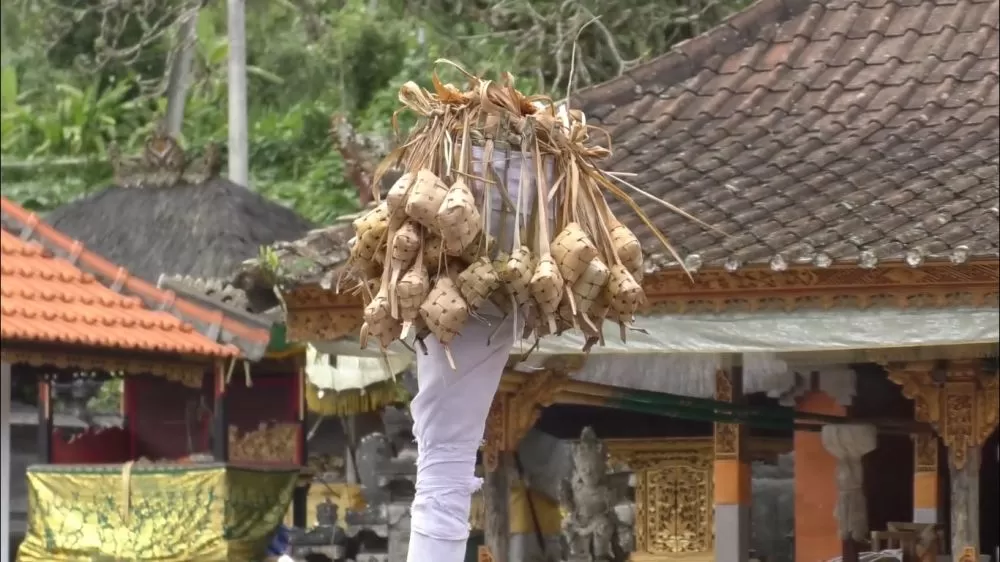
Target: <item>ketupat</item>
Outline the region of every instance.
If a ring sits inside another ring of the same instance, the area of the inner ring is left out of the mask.
[[[471,314],[490,300],[506,313],[531,312],[535,321],[525,329],[537,337],[577,327],[584,331],[589,346],[602,338],[601,326],[605,320],[621,323],[622,333],[646,300],[639,280],[643,270],[641,245],[635,235],[612,214],[605,197],[609,194],[627,204],[672,254],[669,242],[616,182],[638,189],[601,169],[596,162],[610,154],[610,147],[593,146],[584,114],[577,110],[557,109],[551,100],[523,95],[515,89],[508,73],[498,82],[478,78],[458,68],[471,82],[466,91],[432,76],[433,92],[408,81],[398,93],[402,105],[422,118],[406,140],[376,170],[373,186],[377,208],[358,221],[348,270],[366,289],[366,335],[376,336],[383,347],[416,320],[447,348]],[[501,144],[510,155],[510,147],[517,147],[506,161],[517,161],[520,179],[516,195],[503,183],[519,181],[495,167]],[[491,225],[495,193],[509,199],[501,213],[515,207],[512,233],[505,218]],[[403,172],[382,202],[377,188],[383,175],[394,167]]]

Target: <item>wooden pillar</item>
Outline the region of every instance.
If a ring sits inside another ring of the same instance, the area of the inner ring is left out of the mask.
[[[983,445],[997,426],[1000,404],[997,367],[977,360],[895,363],[886,366],[890,380],[900,385],[904,396],[914,400],[916,420],[929,423],[934,427],[946,448],[950,475],[951,535],[952,560],[962,562],[971,554],[974,559],[980,554],[979,530],[979,479]]]
[[[0,366],[0,562],[10,562],[10,517],[11,513],[10,490],[11,479],[10,474],[10,469],[12,449],[11,444],[11,369],[10,363],[4,362]]]
[[[42,464],[49,464],[53,462],[52,448],[53,430],[53,420],[52,387],[51,383],[45,378],[40,378],[38,382],[38,406],[37,443],[38,462]]]
[[[949,450],[949,460],[951,507],[951,541],[953,560],[957,562],[965,562],[964,551],[971,549],[975,556],[973,560],[977,562],[980,550],[980,485],[981,445],[968,447],[964,452],[957,454]]]
[[[549,369],[526,376],[521,384],[511,384],[502,380],[498,391],[493,400],[487,419],[482,450],[482,463],[484,474],[483,498],[486,518],[484,526],[485,552],[482,556],[490,556],[497,561],[506,561],[510,559],[510,523],[509,519],[511,488],[515,471],[513,455],[524,436],[534,425],[543,409],[554,403],[558,395],[569,381],[567,371],[563,369]]]
[[[939,450],[937,436],[927,434],[921,434],[914,437],[913,513],[913,522],[918,523],[935,524],[939,523],[939,502],[940,492],[939,488],[938,463]]]
[[[484,546],[487,553],[494,560],[508,560],[510,544],[509,515],[510,493],[509,471],[510,443],[514,438],[511,434],[511,396],[499,391],[494,398],[487,420],[482,457],[482,464],[484,475],[483,493],[484,511]]]
[[[749,558],[750,538],[751,474],[746,444],[747,437],[745,429],[738,424],[728,423],[714,423],[715,459],[714,464],[715,524],[715,561],[720,562],[746,562]],[[733,367],[729,372],[721,370],[716,373],[716,400],[737,404],[744,401],[743,392],[742,369]]]
[[[297,406],[298,426],[297,437],[298,441],[297,452],[297,461],[300,468],[301,476],[293,493],[292,504],[292,525],[299,529],[308,527],[308,496],[311,483],[311,475],[307,472],[308,460],[308,436],[306,428],[306,418],[305,389],[306,379],[304,357],[300,354],[296,357],[295,366],[295,381],[297,397]],[[349,466],[354,463],[348,463]]]
[[[484,533],[485,545],[495,560],[510,560],[510,513],[512,461],[512,452],[503,452],[500,457],[496,466],[485,473],[483,489],[484,513]]]
[[[214,372],[214,389],[215,395],[214,406],[212,440],[212,454],[215,462],[229,462],[229,425],[227,407],[226,369],[222,359],[215,361]]]

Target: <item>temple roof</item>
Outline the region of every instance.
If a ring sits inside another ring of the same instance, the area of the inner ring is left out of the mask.
[[[45,219],[60,231],[80,241],[105,258],[128,267],[134,274],[155,283],[161,274],[191,276],[198,278],[229,278],[243,261],[258,256],[260,248],[281,240],[296,239],[306,234],[313,225],[292,210],[224,178],[215,177],[196,183],[182,181],[170,186],[111,187],[64,205],[48,214]]]
[[[824,267],[840,263],[869,269],[881,262],[904,261],[915,267],[928,260],[996,259],[1000,254],[1000,185],[1000,104],[997,0],[760,0],[708,32],[678,45],[669,52],[610,81],[575,93],[572,104],[583,109],[592,124],[611,132],[614,154],[602,167],[637,174],[629,182],[701,219],[708,227],[662,209],[658,203],[636,195],[636,199],[675,245],[689,270],[718,266],[733,271],[750,264],[781,270],[793,265]],[[302,283],[329,283],[347,257],[347,242],[353,234],[349,218],[296,240],[272,246],[274,263],[246,262],[236,284],[248,287],[274,276],[286,287]],[[651,270],[677,266],[629,209],[613,199],[613,209],[643,240]]]
[[[581,91],[574,100],[595,124],[611,132],[614,148],[610,169],[638,174],[631,182],[694,215],[720,232],[709,230],[675,214],[662,212],[654,202],[638,199],[659,228],[669,235],[691,267],[724,265],[731,270],[746,264],[771,262],[776,270],[795,263],[823,266],[842,261],[872,268],[877,262],[905,260],[912,265],[934,258],[956,260],[998,256],[998,173],[1000,93],[998,86],[998,0],[760,0],[718,27],[609,82]],[[644,240],[648,251],[661,253],[654,266],[672,264],[638,220],[618,204],[615,209]]]
[[[248,348],[267,347],[269,330],[232,321],[220,312],[177,297],[173,292],[162,290],[131,275],[128,270],[111,263],[43,222],[35,215],[2,198],[3,229],[2,234],[2,337],[7,342],[15,341],[79,345],[90,347],[235,358]]]

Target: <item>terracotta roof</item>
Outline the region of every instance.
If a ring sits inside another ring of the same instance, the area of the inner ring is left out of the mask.
[[[638,174],[633,183],[677,205],[725,233],[712,232],[644,200],[639,200],[692,266],[725,265],[728,270],[750,263],[771,263],[776,270],[795,263],[824,266],[836,261],[872,267],[879,261],[904,260],[914,266],[933,258],[956,260],[998,256],[998,154],[1000,90],[998,86],[998,0],[761,0],[715,29],[614,80],[580,92],[575,102],[595,123],[611,132],[615,151],[610,168]],[[663,253],[651,240],[647,249]],[[644,233],[636,219],[629,225]],[[669,265],[664,257],[653,265]]]
[[[214,317],[213,313],[179,301],[171,293],[160,290],[132,277],[122,268],[118,268],[86,250],[81,244],[61,235],[36,217],[3,198],[2,210],[8,220],[0,234],[3,261],[0,265],[2,273],[2,320],[0,334],[4,340],[58,343],[142,351],[225,357],[240,355],[238,347],[219,343],[197,331],[191,324],[165,311],[151,309],[149,302],[156,302],[165,307],[176,306],[204,319]],[[11,220],[22,227],[20,238],[7,230]],[[111,283],[107,287],[90,269]],[[42,241],[26,240],[36,236]]]

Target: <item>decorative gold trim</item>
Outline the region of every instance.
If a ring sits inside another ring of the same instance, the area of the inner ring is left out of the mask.
[[[484,545],[479,545],[477,553],[477,562],[496,562],[494,557],[488,547]]]
[[[644,312],[664,314],[772,311],[790,311],[802,309],[862,309],[877,306],[899,309],[983,306],[1000,307],[1000,260],[982,260],[959,265],[948,263],[927,263],[916,269],[901,263],[885,264],[870,270],[849,266],[835,266],[828,268],[794,266],[785,271],[777,272],[765,267],[750,267],[734,272],[719,270],[704,270],[693,274],[693,279],[681,270],[670,270],[647,276],[644,285],[649,305]],[[303,285],[282,293],[286,303],[289,339],[299,341],[322,339],[332,340],[356,333],[362,322],[362,306],[359,298],[315,285]]]
[[[487,418],[482,451],[482,462],[485,472],[495,472],[499,466],[499,461],[507,441],[508,422],[507,405],[510,395],[499,392],[494,396]]]
[[[968,449],[983,445],[997,425],[1000,407],[1000,373],[985,373],[982,361],[950,361],[940,363],[932,362],[892,363],[887,366],[888,378],[901,387],[903,395],[914,401],[916,419],[933,425],[946,446],[952,464],[959,469],[964,468]]]
[[[234,425],[229,425],[229,458],[231,462],[254,464],[281,464],[298,465],[297,444],[298,424],[292,423],[272,423],[262,422],[256,430],[242,432]]]
[[[739,445],[741,433],[741,428],[739,424],[729,423],[721,423],[715,422],[713,427],[715,459],[739,459],[741,451]],[[733,386],[728,373],[722,369],[718,369],[715,378],[716,384],[715,399],[722,402],[733,402]]]
[[[957,265],[946,263],[928,263],[916,269],[901,263],[888,264],[868,270],[850,266],[836,266],[828,268],[794,267],[778,272],[762,267],[743,269],[732,273],[721,270],[705,270],[693,274],[693,279],[683,271],[671,270],[648,276],[644,284],[651,311],[662,313],[693,313],[706,312],[850,308],[862,309],[874,306],[885,306],[893,308],[930,308],[956,306],[998,306],[1000,263],[996,259]]]
[[[690,439],[625,440],[609,439],[604,441],[612,468],[632,470],[636,483],[635,492],[636,512],[635,523],[636,557],[646,560],[656,560],[658,556],[710,554],[714,543],[714,497],[713,444],[709,438]]]
[[[548,369],[522,377],[517,372],[503,377],[507,380],[501,383],[500,388],[495,396],[488,415],[483,445],[483,463],[486,470],[491,472],[497,468],[501,451],[515,451],[522,438],[534,425],[543,409],[559,401],[560,394],[570,384],[569,375],[563,370]]]
[[[209,372],[211,363],[188,363],[180,362],[172,363],[167,361],[127,357],[92,355],[76,353],[57,354],[50,351],[3,349],[0,353],[0,361],[11,364],[21,363],[36,367],[52,367],[64,369],[100,370],[110,372],[122,372],[130,374],[149,374],[156,375],[192,388],[201,388],[205,374]]]
[[[936,474],[938,469],[938,447],[937,436],[924,433],[914,436],[915,467],[914,468],[915,472],[931,472]]]

